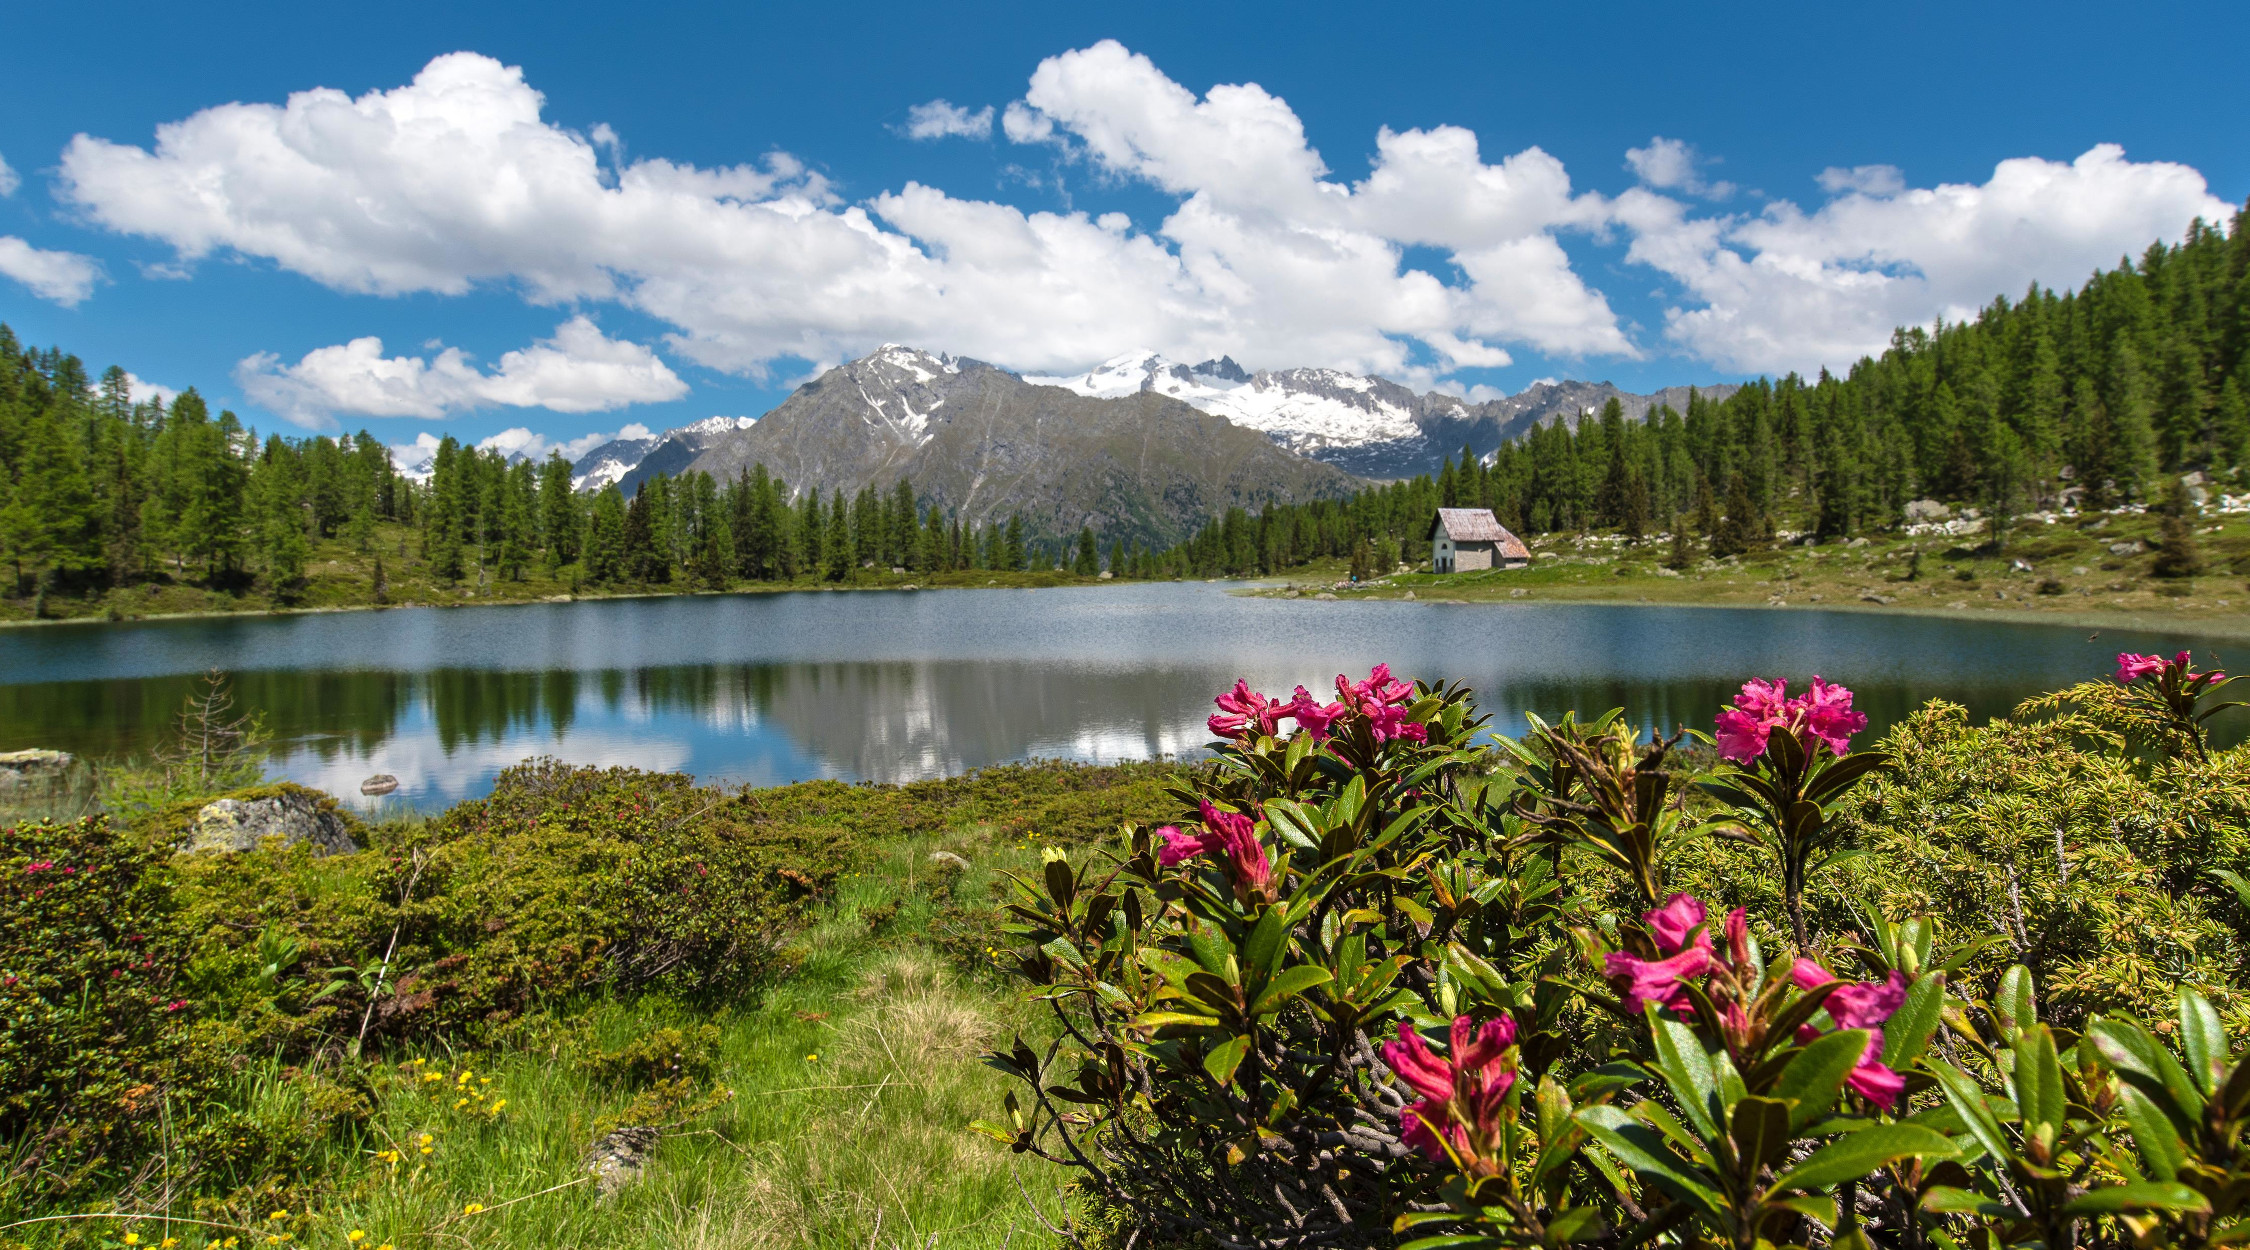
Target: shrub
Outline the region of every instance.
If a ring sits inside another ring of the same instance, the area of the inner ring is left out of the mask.
[[[373,882],[377,897],[405,899],[395,985],[374,1007],[376,1031],[395,1033],[495,1026],[583,991],[661,988],[684,997],[706,999],[745,992],[783,967],[786,942],[804,900],[825,887],[854,855],[854,840],[836,830],[758,820],[755,799],[695,787],[684,775],[576,767],[543,759],[503,771],[488,798],[464,803],[387,847]]]
[[[1178,791],[1178,824],[1132,830],[1108,857],[1049,852],[1042,874],[1016,883],[1014,968],[1064,1025],[1042,1053],[1020,1039],[991,1061],[1024,1083],[986,1134],[1071,1168],[1135,1238],[1260,1246],[1379,1245],[1418,1232],[1406,1249],[1570,1245],[2217,1245],[2250,1238],[2250,1169],[2236,1153],[2250,1116],[2250,1055],[2231,1055],[2220,1009],[2192,981],[2231,991],[2230,935],[2194,902],[2160,934],[2135,934],[2250,838],[2239,752],[2190,762],[2136,759],[2092,717],[1970,730],[1957,708],[1932,707],[1873,751],[1851,752],[1850,692],[1820,682],[1793,700],[1780,683],[1752,682],[1718,721],[1715,747],[1730,765],[1688,787],[1666,742],[1637,745],[1615,715],[1534,727],[1498,773],[1468,743],[1480,722],[1464,691],[1397,684],[1380,668],[1363,683],[1338,678],[1339,702],[1272,701],[1241,686],[1221,697],[1219,767]],[[1788,913],[1785,927],[1710,906],[1678,884],[1722,861]],[[2097,966],[2127,943],[2174,943],[2187,954],[2162,982]],[[2019,904],[2049,814],[2064,851],[2052,907]],[[2163,678],[2127,704],[2214,691],[2181,660]],[[1829,910],[1819,897],[1871,862],[1872,905]],[[2003,905],[2025,913],[2010,935],[1976,932]],[[2179,1022],[2144,1027],[2129,1011],[2161,1007]],[[2117,848],[2086,849],[2100,820]],[[2250,904],[2250,878],[2220,876]]]
[[[0,1139],[16,1145],[7,1182],[37,1195],[62,1196],[78,1190],[108,1162],[146,1149],[165,1103],[200,1079],[176,1052],[191,1012],[179,989],[187,947],[174,923],[178,905],[164,851],[95,817],[65,823],[31,822],[0,829],[0,1003],[7,1025],[0,1033]]]

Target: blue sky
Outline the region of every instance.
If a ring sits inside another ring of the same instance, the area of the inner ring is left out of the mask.
[[[896,339],[1037,372],[1076,371],[1137,347],[1195,359],[1225,351],[1254,367],[1328,364],[1481,395],[1555,376],[1608,379],[1633,389],[1848,363],[1897,323],[1961,312],[2034,280],[2059,285],[2250,196],[2240,55],[2250,31],[2244,6],[1432,5],[595,6],[232,4],[219,15],[185,6],[81,4],[11,12],[0,70],[0,321],[168,388],[193,384],[266,429],[368,428],[399,445],[426,431],[553,440],[767,410],[810,370]]]

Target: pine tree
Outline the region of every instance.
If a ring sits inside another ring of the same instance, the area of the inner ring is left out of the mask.
[[[1077,540],[1076,555],[1072,571],[1080,577],[1093,577],[1098,575],[1100,567],[1095,536],[1090,526],[1082,526]]]
[[[2174,478],[2168,483],[2160,505],[2162,517],[2152,572],[2155,576],[2165,578],[2190,578],[2202,572],[2203,561],[2195,535],[2193,519],[2198,511],[2181,480]]]
[[[1002,565],[1011,571],[1020,571],[1027,567],[1029,553],[1025,541],[1025,527],[1020,514],[1013,514],[1007,523],[1004,545],[1001,549]]]
[[[826,559],[826,575],[830,581],[842,581],[854,567],[856,553],[854,548],[845,499],[842,490],[838,489],[831,494],[831,505],[822,544]]]
[[[626,574],[626,545],[625,538],[627,510],[620,492],[612,485],[601,490],[592,502],[585,534],[581,564],[586,581],[596,584],[606,584],[621,580]]]

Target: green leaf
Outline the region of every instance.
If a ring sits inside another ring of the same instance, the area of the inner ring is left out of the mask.
[[[1566,1209],[1551,1216],[1547,1222],[1542,1244],[1551,1247],[1598,1240],[1607,1233],[1607,1226],[1598,1209],[1590,1206],[1579,1206]]]
[[[2120,1082],[2122,1110],[2136,1147],[2149,1169],[2160,1180],[2174,1180],[2187,1162],[2187,1147],[2179,1131],[2149,1097],[2138,1086]]]
[[[1651,1015],[1659,1070],[1671,1087],[1675,1097],[1703,1137],[1712,1139],[1720,1133],[1716,1074],[1710,1058],[1692,1029],[1680,1022]]]
[[[1977,1215],[1989,1219],[2017,1218],[2018,1213],[1997,1199],[1959,1188],[1935,1185],[1923,1195],[1921,1206],[1924,1211],[1935,1214],[1964,1214]]]
[[[2064,1126],[2067,1104],[2061,1067],[2052,1033],[2042,1024],[2022,1034],[2015,1047],[2014,1081],[2018,1106],[2024,1118],[2027,1135],[2036,1125],[2049,1125],[2059,1134]]]
[[[1287,998],[1301,994],[1307,989],[1330,982],[1333,978],[1327,969],[1313,965],[1301,965],[1284,970],[1271,980],[1252,1008],[1251,1015],[1262,1016],[1278,1010]]]
[[[1075,878],[1066,859],[1052,859],[1044,864],[1044,879],[1048,893],[1057,906],[1058,914],[1067,914],[1076,887]]]
[[[1726,1201],[1707,1179],[1690,1171],[1656,1132],[1618,1108],[1610,1106],[1595,1106],[1579,1110],[1574,1118],[1603,1148],[1640,1176],[1675,1199],[1687,1203],[1710,1219],[1722,1219],[1727,1209]]]
[[[2015,1156],[2003,1129],[1986,1104],[1983,1090],[1975,1081],[1943,1060],[1925,1059],[1924,1064],[1947,1094],[1949,1102],[1981,1146],[1997,1161],[2006,1162]]]
[[[1844,1181],[1865,1177],[1895,1159],[1910,1157],[1953,1156],[1958,1148],[1945,1136],[1925,1128],[1904,1124],[1885,1124],[1851,1133],[1825,1144],[1777,1179],[1769,1192],[1777,1193],[1792,1189],[1826,1189]]]
[[[2188,1070],[2198,1089],[2208,1098],[2215,1094],[2228,1064],[2229,1055],[2226,1034],[2218,1016],[2209,1001],[2194,989],[2183,985],[2178,992],[2182,1047]]]
[[[1791,1127],[1793,1132],[1827,1115],[1834,1106],[1848,1076],[1866,1050],[1871,1035],[1865,1030],[1841,1030],[1824,1035],[1808,1045],[1782,1069],[1769,1094],[1794,1104],[1791,1116]]]
[[[2176,1181],[2139,1181],[2120,1185],[2097,1187],[2067,1203],[2060,1209],[2063,1215],[2106,1214],[2128,1211],[2173,1211],[2203,1213],[2211,1210],[2210,1203],[2204,1195]]]
[[[1921,977],[1908,989],[1904,1002],[1885,1024],[1885,1045],[1881,1061],[1887,1066],[1902,1071],[1922,1054],[1940,1022],[1945,993],[1943,973],[1931,973]]]
[[[1279,910],[1268,907],[1259,917],[1243,944],[1241,963],[1245,977],[1263,978],[1270,975],[1279,962],[1285,946],[1286,930],[1283,917]]]
[[[2035,988],[2031,974],[2022,964],[2010,966],[2004,973],[1992,1007],[2005,1031],[2011,1034],[2027,1030],[2037,1019]]]
[[[1235,1072],[1246,1055],[1250,1039],[1246,1036],[1236,1036],[1210,1050],[1205,1056],[1203,1063],[1205,1070],[1222,1085],[1231,1086]]]
[[[2094,1021],[2087,1029],[2102,1057],[2124,1082],[2140,1088],[2185,1136],[2195,1132],[2206,1102],[2185,1069],[2142,1025],[2128,1018],[2103,1017]]]
[[[1729,1131],[1737,1155],[1753,1175],[1758,1168],[1775,1163],[1784,1155],[1791,1141],[1790,1120],[1791,1105],[1779,1099],[1752,1096],[1739,1099],[1731,1109]]]

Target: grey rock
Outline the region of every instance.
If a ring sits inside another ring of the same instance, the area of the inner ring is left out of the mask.
[[[74,761],[74,757],[67,752],[45,749],[27,749],[0,754],[0,791],[20,786],[47,785],[58,782]]]
[[[2107,549],[2113,556],[2130,556],[2140,552],[2142,546],[2137,540],[2110,544]]]
[[[1323,591],[1312,597],[1316,600],[1325,601],[1338,601],[1338,596],[1334,593]]]
[[[600,1198],[606,1200],[642,1177],[650,1162],[654,1147],[661,1135],[659,1128],[648,1126],[626,1126],[608,1132],[594,1142],[582,1164],[582,1169],[594,1176]]]
[[[1855,537],[1845,544],[1849,548],[1862,548],[1868,546],[1870,540],[1863,536],[1859,537]]]
[[[359,787],[361,794],[369,796],[377,796],[390,794],[398,789],[399,783],[395,776],[387,774],[376,774],[364,780]]]
[[[1896,602],[1894,597],[1870,591],[1862,593],[1859,597],[1861,601],[1870,602],[1886,606]]]
[[[1950,518],[1952,514],[1951,509],[1939,501],[1928,499],[1922,499],[1908,502],[1904,509],[1905,519],[1911,523],[1940,521]]]
[[[950,864],[964,871],[970,868],[970,862],[965,858],[953,852],[941,850],[931,851],[927,858],[932,863]]]
[[[1402,597],[1405,601],[1415,601],[1417,597],[1416,593],[1411,590],[1407,590]]]
[[[285,848],[310,841],[318,855],[347,854],[358,851],[342,818],[308,791],[289,789],[272,796],[254,799],[223,798],[199,809],[183,850],[190,853],[245,852],[258,850],[265,838],[278,836]]]

